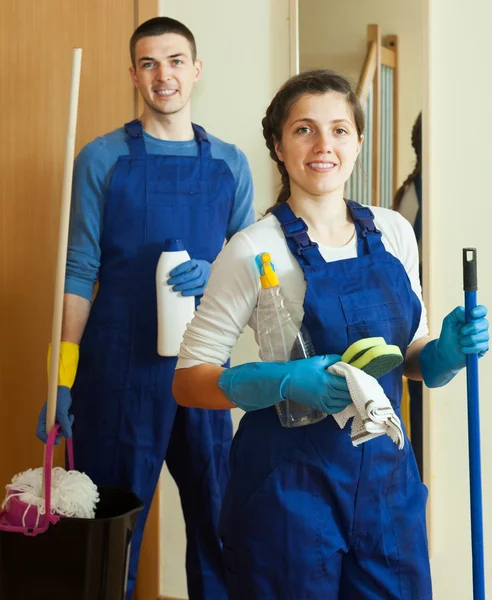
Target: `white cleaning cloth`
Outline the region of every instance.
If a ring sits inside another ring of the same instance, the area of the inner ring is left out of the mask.
[[[401,423],[383,389],[375,378],[361,370],[346,363],[339,362],[327,368],[329,372],[346,378],[348,387],[353,403],[347,406],[342,412],[332,415],[342,430],[352,417],[351,437],[354,447],[362,443],[386,433],[397,445],[401,450],[404,446],[404,436]]]
[[[95,515],[95,508],[99,498],[98,488],[86,474],[76,471],[67,471],[60,467],[56,467],[52,469],[51,494],[51,513],[67,517],[92,519]],[[11,483],[6,486],[7,490],[15,491],[14,495],[27,504],[38,506],[38,514],[45,514],[45,499],[41,496],[42,486],[43,468],[28,470],[14,476]],[[9,497],[8,492],[1,509],[4,509]]]

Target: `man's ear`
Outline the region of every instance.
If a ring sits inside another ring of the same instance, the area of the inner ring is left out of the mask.
[[[129,72],[133,86],[138,89],[138,79],[137,77],[135,68],[133,66],[129,68]]]
[[[195,82],[199,82],[203,68],[203,64],[202,60],[198,59],[197,59],[194,64],[195,70]]]

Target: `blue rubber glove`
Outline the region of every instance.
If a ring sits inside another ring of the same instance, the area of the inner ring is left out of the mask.
[[[174,291],[181,292],[183,296],[198,296],[203,294],[210,275],[211,264],[204,260],[192,259],[175,267],[170,273],[170,279],[166,282],[172,286]]]
[[[457,307],[448,315],[444,318],[439,338],[428,343],[420,353],[420,365],[424,383],[431,388],[444,386],[462,369],[466,366],[466,354],[477,354],[480,358],[489,350],[488,320],[486,319],[487,311],[486,307],[479,305],[471,310],[471,321],[465,325],[465,311],[463,307]]]
[[[72,438],[72,425],[74,421],[74,416],[68,413],[71,406],[71,394],[70,389],[66,386],[59,386],[57,392],[57,405],[55,421],[60,425],[60,432],[56,439],[55,444],[60,444],[60,437]],[[38,423],[36,433],[37,437],[43,442],[47,442],[48,435],[46,431],[46,421],[47,405],[46,401],[42,408],[38,419]]]
[[[326,372],[327,367],[340,361],[341,357],[337,355],[327,355],[286,362],[266,362],[248,363],[224,370],[219,379],[219,386],[230,402],[246,411],[260,410],[277,404],[286,399],[317,409],[328,414],[334,414],[341,411],[352,402],[345,378]]]

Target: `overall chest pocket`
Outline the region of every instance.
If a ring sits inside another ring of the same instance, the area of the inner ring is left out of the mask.
[[[372,290],[365,290],[338,296],[346,322],[348,336],[350,344],[360,339],[370,337],[383,337],[388,344],[394,344],[405,347],[407,343],[406,318],[396,291],[392,290]]]

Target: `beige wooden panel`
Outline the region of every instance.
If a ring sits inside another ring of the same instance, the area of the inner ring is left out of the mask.
[[[72,47],[81,47],[83,51],[77,141],[77,151],[95,137],[119,126],[135,117],[135,97],[128,74],[130,62],[128,43],[136,24],[157,14],[157,0],[0,0],[0,128],[3,142],[0,147],[0,341],[0,492],[15,473],[39,465],[43,455],[42,445],[35,437],[37,414],[47,391],[45,356],[51,330],[55,259],[58,231],[58,214],[61,191]],[[153,509],[144,545],[138,597],[154,600],[158,595],[158,513]],[[61,463],[62,457],[58,450],[56,462]]]
[[[128,74],[129,59],[128,41],[135,24],[135,1],[130,0],[1,0],[0,17],[0,211],[0,400],[0,489],[18,472],[39,465],[43,454],[42,444],[34,437],[37,417],[47,389],[45,358],[51,330],[55,260],[67,117],[72,48],[78,46],[83,48],[77,144],[77,149],[97,135],[113,129],[134,116],[134,97]]]

